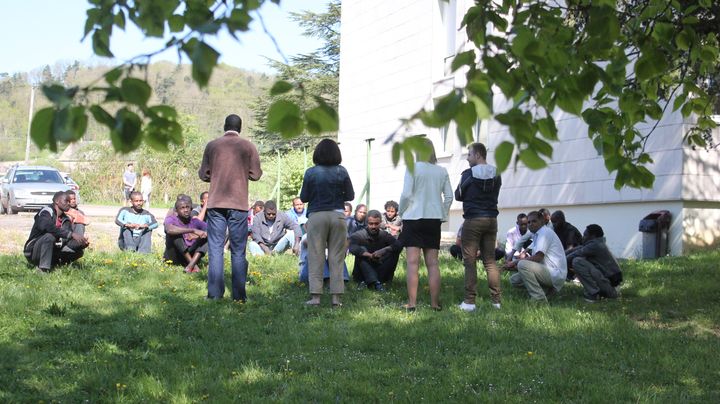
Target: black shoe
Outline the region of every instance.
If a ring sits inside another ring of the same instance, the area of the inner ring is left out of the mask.
[[[592,295],[584,294],[584,300],[589,303],[595,303],[599,302],[601,298],[599,294],[595,293],[597,294]]]
[[[367,289],[367,284],[363,281],[362,281],[357,285],[356,290],[358,290],[359,291]]]
[[[374,286],[375,291],[381,293],[385,293],[386,291],[386,289],[384,288],[382,283],[378,282],[376,282]]]

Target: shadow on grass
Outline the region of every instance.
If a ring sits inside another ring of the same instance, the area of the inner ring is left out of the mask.
[[[477,313],[464,313],[453,307],[462,297],[463,284],[461,264],[449,259],[442,259],[444,312],[434,313],[425,305],[414,315],[399,310],[405,299],[404,272],[401,266],[388,294],[358,291],[349,283],[343,309],[303,307],[307,289],[295,281],[297,274],[291,258],[283,257],[252,261],[248,304],[204,301],[205,276],[189,276],[161,265],[128,265],[127,256],[100,255],[91,257],[78,267],[63,269],[45,278],[24,272],[16,257],[0,257],[0,281],[6,288],[1,301],[9,311],[2,324],[2,401],[206,401],[215,402],[287,400],[309,402],[373,400],[494,401],[664,401],[717,401],[720,389],[716,362],[719,352],[717,335],[670,327],[645,327],[635,319],[661,307],[660,314],[674,307],[673,291],[653,286],[660,281],[684,286],[686,297],[706,289],[705,281],[677,274],[694,261],[670,260],[656,264],[632,263],[623,300],[590,306],[580,302],[581,289],[568,286],[549,307],[533,308],[522,291],[511,290],[504,275],[503,310],[490,310],[485,283],[479,282],[481,301]],[[704,306],[700,300],[690,299],[676,309],[683,317]],[[425,276],[421,277],[421,301],[428,301]],[[716,319],[718,308],[712,308],[709,315]]]

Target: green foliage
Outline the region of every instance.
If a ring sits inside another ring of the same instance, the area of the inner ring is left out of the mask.
[[[550,115],[558,108],[583,119],[589,126],[589,135],[603,157],[609,172],[616,172],[615,186],[652,187],[654,177],[645,166],[652,161],[643,148],[652,132],[642,133],[635,128],[637,124],[659,120],[670,103],[686,117],[694,113],[698,123],[685,137],[690,145],[705,146],[708,132],[717,125],[710,117],[719,98],[720,63],[718,42],[720,6],[708,1],[669,1],[647,0],[602,1],[572,0],[562,3],[530,1],[477,2],[465,15],[461,25],[477,49],[457,54],[452,64],[453,71],[464,69],[467,84],[443,97],[431,111],[421,111],[413,117],[432,127],[442,127],[453,121],[458,125],[458,137],[465,145],[472,126],[469,104],[474,104],[479,119],[488,119],[492,113],[497,121],[507,126],[513,138],[514,147],[504,142],[496,151],[496,158],[501,169],[508,167],[514,152],[515,161],[534,169],[544,168],[552,157],[552,146],[545,140],[557,140],[557,129]],[[515,102],[508,110],[493,111],[494,86],[499,87],[503,97]],[[607,108],[616,101],[619,109]]]
[[[291,208],[293,198],[299,195],[301,189],[305,171],[312,165],[312,149],[301,149],[286,151],[268,152],[261,155],[261,161],[263,172],[263,176],[260,181],[250,183],[249,193],[250,201],[275,199],[280,209],[286,210]],[[279,193],[277,187],[279,182]]]
[[[441,257],[443,312],[430,311],[427,291],[420,288],[418,313],[408,316],[400,308],[406,297],[403,259],[388,293],[382,295],[348,285],[342,309],[330,309],[327,295],[321,308],[306,308],[307,286],[297,282],[297,260],[289,255],[266,258],[249,257],[250,279],[247,304],[234,304],[227,298],[218,302],[205,302],[206,276],[183,274],[181,268],[164,265],[159,251],[151,255],[89,252],[77,264],[40,277],[30,270],[21,254],[0,255],[0,310],[2,366],[0,370],[0,400],[4,402],[224,402],[237,401],[328,402],[332,401],[475,402],[718,402],[720,395],[716,358],[720,355],[716,325],[720,322],[716,285],[720,282],[717,252],[645,262],[624,262],[626,279],[621,300],[590,305],[581,301],[581,288],[568,284],[548,307],[536,308],[503,277],[503,310],[492,310],[482,289],[478,312],[469,314],[452,307],[464,296],[463,265],[447,256]],[[421,270],[420,285],[427,285],[427,277]],[[486,282],[482,270],[478,284]]]
[[[334,0],[328,3],[327,10],[322,13],[303,12],[293,14],[292,19],[305,28],[304,35],[321,39],[324,43],[321,48],[311,53],[292,56],[289,62],[270,61],[270,65],[278,72],[278,81],[269,89],[269,94],[258,97],[253,107],[254,116],[258,123],[253,132],[253,136],[262,146],[263,150],[313,147],[318,141],[319,135],[336,137],[339,119],[336,112],[338,104],[340,1]]]

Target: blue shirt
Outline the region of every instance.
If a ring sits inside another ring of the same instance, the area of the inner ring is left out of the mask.
[[[303,202],[308,203],[307,212],[309,218],[313,212],[336,210],[343,213],[345,201],[352,201],[355,196],[353,187],[348,173],[342,165],[326,166],[316,165],[305,172],[300,197]]]
[[[127,224],[148,224],[148,229],[132,229],[133,235],[139,236],[146,231],[150,231],[158,227],[158,224],[154,216],[148,211],[144,209],[137,213],[130,207],[123,207],[118,213],[115,220],[116,224],[122,228]]]

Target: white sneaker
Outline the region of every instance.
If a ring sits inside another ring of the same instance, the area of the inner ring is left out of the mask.
[[[466,312],[471,312],[475,311],[476,307],[476,305],[474,304],[468,304],[464,302],[457,306],[462,310]]]
[[[501,309],[501,304],[499,303],[492,303],[492,307],[494,307],[496,309]]]

